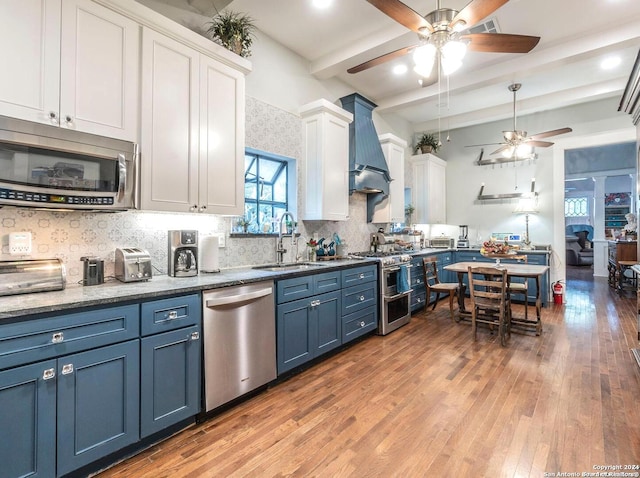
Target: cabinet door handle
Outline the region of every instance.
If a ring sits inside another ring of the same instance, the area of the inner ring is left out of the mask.
[[[50,121],[52,125],[58,125],[59,121],[58,120],[57,113],[53,111],[52,110],[49,114]]]
[[[53,368],[48,368],[50,369],[45,369],[42,376],[43,380],[49,380],[54,378],[55,376],[55,369]]]
[[[319,306],[321,303],[321,301],[319,300],[314,300],[310,302],[310,307],[314,308],[315,307]]]
[[[199,340],[200,336],[200,333],[197,331],[190,333],[190,340],[195,341],[195,340]]]
[[[202,205],[199,209],[199,212],[203,212],[206,211],[207,207],[205,204],[203,207]]]
[[[73,364],[64,364],[61,371],[62,375],[66,375],[70,374],[74,372],[74,368]]]
[[[178,318],[178,312],[174,310],[173,310],[168,313],[168,319],[174,319]]]
[[[53,333],[52,336],[51,342],[55,344],[56,343],[58,343],[63,342],[64,338],[64,336],[63,332],[55,332],[57,333]]]
[[[68,126],[72,126],[74,122],[72,117],[68,115],[66,115],[65,118],[65,122]]]
[[[360,279],[364,279],[365,278],[365,274],[364,273],[360,273],[359,276]]]
[[[192,206],[188,209],[192,212],[196,211],[198,207],[197,205],[194,205]]]
[[[361,302],[365,300],[365,296],[361,295],[359,298],[359,299]]]

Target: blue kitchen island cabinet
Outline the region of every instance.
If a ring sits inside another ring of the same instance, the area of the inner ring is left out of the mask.
[[[277,301],[276,305],[277,349],[277,364],[278,374],[282,374],[315,358],[341,345],[342,341],[341,314],[341,295],[340,291],[341,279],[340,270],[324,273],[276,281]]]
[[[141,378],[140,431],[143,438],[196,415],[200,410],[202,345],[201,344],[201,300],[198,294],[146,302],[141,305]]]
[[[449,271],[444,270],[445,266],[451,264],[453,259],[453,255],[450,251],[442,252],[414,256],[411,261],[412,268],[410,270],[410,275],[411,279],[410,284],[413,291],[411,301],[411,313],[419,310],[435,301],[436,296],[433,292],[430,297],[426,297],[426,288],[424,283],[423,270],[423,258],[435,255],[437,258],[437,266],[438,276],[441,282],[456,282],[455,274],[451,275]]]

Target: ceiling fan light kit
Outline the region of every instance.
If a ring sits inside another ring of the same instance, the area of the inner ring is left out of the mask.
[[[553,142],[545,141],[541,141],[541,139],[571,132],[573,130],[568,127],[548,131],[528,136],[526,131],[517,129],[516,117],[516,93],[523,86],[519,83],[513,83],[507,87],[513,94],[513,130],[509,131],[503,131],[503,136],[504,142],[500,143],[493,143],[467,146],[467,147],[488,146],[493,144],[501,146],[489,155],[500,155],[500,158],[479,159],[476,164],[480,165],[495,164],[508,162],[512,162],[535,159],[538,158],[534,151],[534,147],[548,147],[553,145]]]
[[[421,43],[385,54],[349,69],[348,73],[356,73],[408,54],[414,52],[414,69],[421,77],[418,83],[425,87],[438,81],[432,77],[433,68],[439,59],[443,74],[449,75],[460,68],[467,49],[484,52],[513,53],[528,53],[536,46],[541,38],[532,36],[495,33],[462,33],[467,29],[472,27],[504,5],[509,0],[473,0],[460,11],[448,8],[441,8],[440,0],[436,0],[436,10],[422,16],[399,0],[366,0],[372,5],[394,20],[418,34]]]

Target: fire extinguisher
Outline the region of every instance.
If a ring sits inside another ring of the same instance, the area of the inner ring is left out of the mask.
[[[553,285],[553,294],[554,304],[563,304],[563,287],[560,281],[556,281]]]

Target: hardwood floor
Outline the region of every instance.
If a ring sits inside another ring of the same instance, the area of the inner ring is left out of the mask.
[[[603,278],[569,281],[565,305],[551,305],[543,310],[543,332],[541,336],[513,333],[507,347],[501,348],[497,337],[484,327],[478,329],[478,342],[472,342],[470,324],[451,322],[445,300],[434,310],[415,314],[410,324],[386,336],[374,336],[206,422],[193,427],[100,474],[100,478],[115,477],[449,477],[541,477],[546,473],[595,473],[594,465],[640,465],[640,370],[628,350],[637,346],[636,299],[611,291]]]

